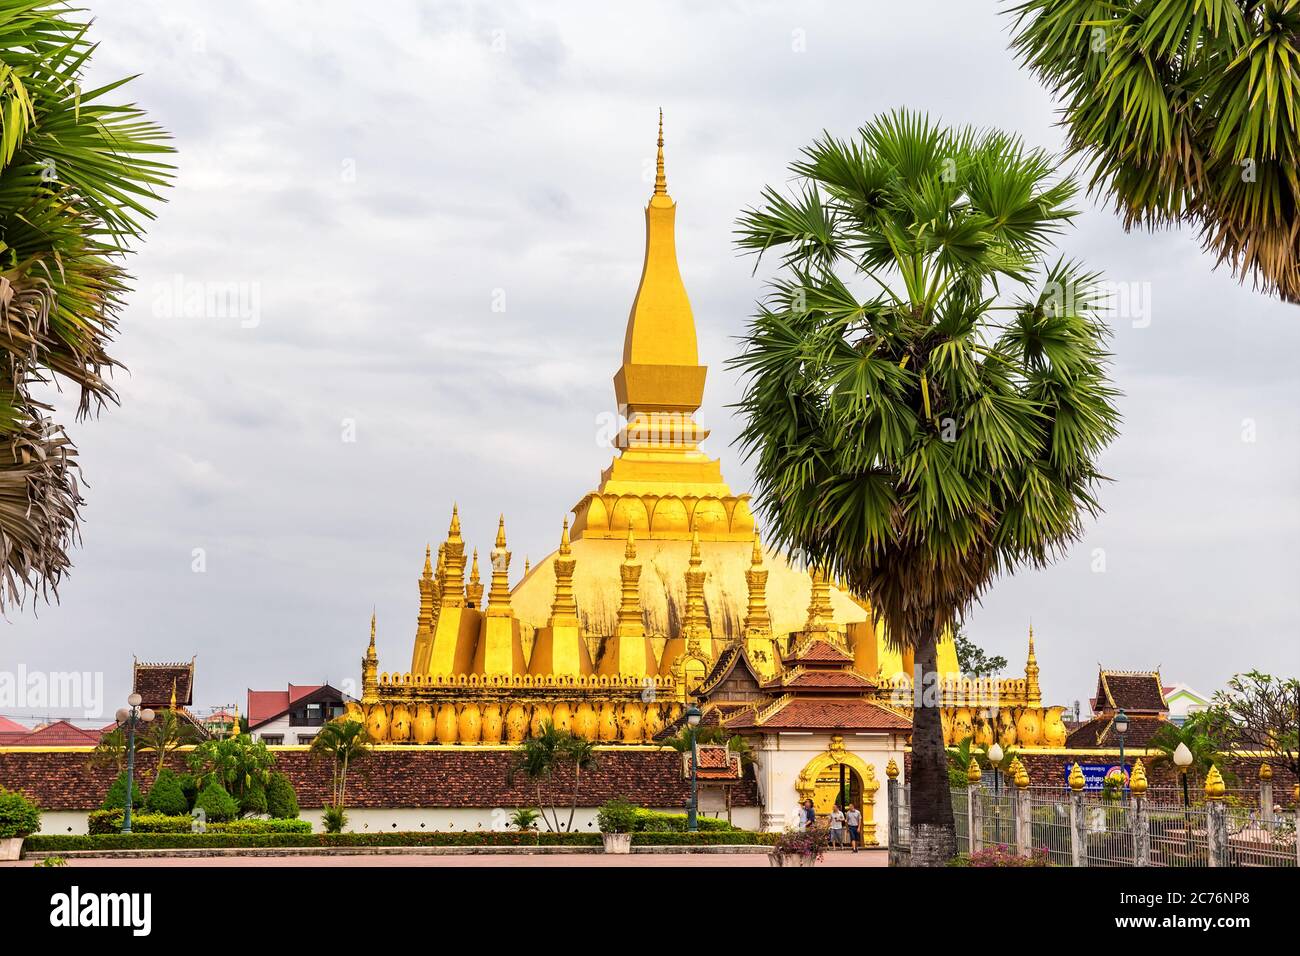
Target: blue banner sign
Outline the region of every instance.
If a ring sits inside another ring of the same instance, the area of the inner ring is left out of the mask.
[[[1120,769],[1118,764],[1079,764],[1085,780],[1085,791],[1099,791],[1103,789],[1103,781],[1109,772]],[[1064,772],[1067,785],[1073,764],[1067,764]],[[1127,781],[1128,768],[1126,764],[1125,769],[1125,776]]]

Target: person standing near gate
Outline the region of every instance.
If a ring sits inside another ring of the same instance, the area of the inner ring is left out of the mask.
[[[840,847],[843,845],[844,827],[846,816],[838,803],[833,808],[829,820],[830,840],[833,847]]]
[[[853,853],[857,852],[860,839],[862,816],[861,812],[851,802],[845,814],[845,821],[847,825],[848,833]]]

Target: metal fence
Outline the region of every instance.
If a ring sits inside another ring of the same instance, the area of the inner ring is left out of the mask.
[[[996,791],[979,786],[951,791],[958,851],[965,855],[1001,845],[1025,856],[1043,852],[1052,864],[1066,866],[1267,866],[1298,867],[1297,813],[1219,800],[1192,805],[1143,798],[1105,799],[1099,795],[1063,793],[1051,787]],[[890,849],[909,850],[909,787],[890,780]],[[891,852],[891,862],[905,862],[905,858]]]

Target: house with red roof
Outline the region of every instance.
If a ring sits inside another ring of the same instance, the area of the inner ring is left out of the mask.
[[[0,747],[31,747],[40,748],[97,746],[105,732],[115,729],[116,724],[92,727],[80,727],[63,718],[32,728],[28,728],[7,719],[0,719]]]
[[[290,685],[284,690],[260,691],[249,689],[247,693],[247,709],[248,733],[268,745],[309,745],[322,726],[344,713],[348,697],[341,691],[328,684],[312,685]]]

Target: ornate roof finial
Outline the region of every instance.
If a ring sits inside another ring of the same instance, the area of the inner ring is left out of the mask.
[[[504,549],[506,546],[506,540],[504,522],[504,516],[502,513],[499,518],[499,525],[495,543],[496,548]]]
[[[886,775],[890,780],[894,780],[898,778],[900,771],[895,759],[891,757],[888,762],[886,769]]]
[[[551,617],[549,623],[553,628],[557,623],[566,624],[576,624],[578,620],[578,610],[574,596],[572,582],[576,561],[572,556],[567,517],[564,520],[560,548],[554,564],[554,571],[556,580]]]
[[[1207,800],[1220,800],[1224,799],[1226,792],[1225,782],[1217,766],[1212,764],[1206,776],[1204,791]]]
[[[633,529],[629,527],[627,541],[625,551],[625,557],[626,561],[632,561],[636,559],[637,553]]]
[[[426,542],[426,553],[423,573],[426,580],[432,579],[433,571],[431,546]]]
[[[370,634],[368,648],[366,654],[367,660],[372,660],[376,659],[376,612],[372,608],[372,616],[370,624]]]
[[[465,596],[469,607],[477,610],[480,606],[484,590],[480,576],[477,549],[473,549],[470,578],[465,590]]]
[[[1130,792],[1135,796],[1142,796],[1147,792],[1149,785],[1144,766],[1141,759],[1136,759],[1130,775],[1129,782]]]
[[[177,683],[176,678],[174,678],[170,701],[170,710],[174,712],[177,708]]]
[[[563,526],[561,540],[559,550],[559,554],[567,556],[572,552],[569,529],[569,524],[566,516],[563,521]]]
[[[488,613],[499,615],[508,613],[510,608],[509,593],[509,568],[511,553],[507,550],[503,514],[500,519],[495,545],[490,554],[492,570],[491,583],[488,598]]]
[[[663,136],[663,109],[659,108],[659,129],[657,143],[656,175],[654,189],[654,195],[667,195],[665,169],[663,147],[664,143]]]
[[[1085,789],[1086,781],[1079,763],[1075,762],[1072,766],[1068,778],[1068,782],[1071,792],[1080,793]]]

